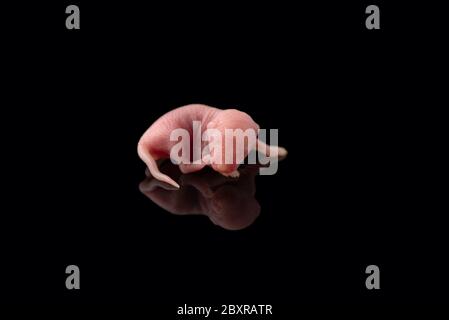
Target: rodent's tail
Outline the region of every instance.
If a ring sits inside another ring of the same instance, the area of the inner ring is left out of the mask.
[[[139,157],[144,161],[148,168],[152,176],[156,179],[167,183],[177,188],[180,188],[179,184],[177,183],[171,178],[167,175],[161,172],[160,171],[155,160],[151,154],[148,148],[146,148],[144,144],[140,143],[139,142],[137,150]]]
[[[264,154],[268,157],[277,157],[281,160],[285,158],[286,157],[288,153],[286,149],[282,147],[276,146],[270,146],[266,144],[260,140],[257,140],[257,151],[258,151]]]

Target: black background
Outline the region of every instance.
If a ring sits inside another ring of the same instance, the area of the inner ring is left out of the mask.
[[[19,303],[146,303],[168,315],[174,314],[176,305],[239,303],[274,304],[277,314],[286,314],[302,303],[359,304],[443,301],[445,261],[443,208],[437,203],[443,192],[438,186],[436,138],[441,127],[434,123],[440,116],[430,108],[438,103],[428,87],[433,56],[429,35],[418,18],[428,12],[376,1],[381,10],[381,30],[366,31],[364,9],[369,3],[315,3],[311,4],[214,2],[148,4],[109,2],[95,3],[77,1],[81,11],[81,30],[65,30],[65,3],[15,6],[4,10],[5,70],[2,137],[4,147],[2,229],[2,290],[4,301]],[[290,150],[275,176],[257,177],[257,198],[262,208],[262,214],[250,228],[235,232],[219,229],[202,216],[177,217],[164,212],[138,191],[138,184],[144,177],[144,165],[136,155],[136,144],[142,133],[158,117],[172,108],[191,103],[203,103],[222,108],[235,107],[248,113],[264,128],[279,128],[279,144]],[[65,266],[75,264],[81,268],[81,291],[70,291],[65,288]],[[365,268],[374,263],[381,269],[381,291],[365,290]]]

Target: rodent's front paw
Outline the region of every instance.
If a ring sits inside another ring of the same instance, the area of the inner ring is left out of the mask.
[[[240,176],[240,172],[237,170],[234,171],[230,173],[220,173],[223,175],[227,177],[236,178],[238,178]]]

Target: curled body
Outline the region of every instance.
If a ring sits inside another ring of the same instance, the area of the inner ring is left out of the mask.
[[[174,109],[160,117],[147,129],[138,142],[138,155],[144,161],[153,177],[169,184],[178,189],[178,183],[168,176],[160,172],[157,164],[158,160],[171,158],[173,148],[178,144],[177,140],[171,138],[173,132],[180,129],[188,133],[190,149],[188,160],[178,163],[180,170],[184,173],[199,171],[207,165],[211,166],[214,170],[226,176],[238,177],[238,167],[242,159],[236,156],[236,143],[231,143],[232,149],[225,147],[230,145],[224,142],[227,130],[241,130],[245,132],[254,132],[256,137],[253,142],[248,138],[241,155],[245,158],[252,149],[262,150],[267,155],[278,155],[283,158],[287,153],[286,149],[275,146],[270,147],[256,138],[260,126],[247,114],[235,109],[221,109],[199,104],[193,104]],[[219,142],[220,152],[215,152],[219,149],[211,148],[211,153],[206,156],[201,152],[198,160],[192,149],[196,140],[201,141],[201,150],[207,148],[210,143],[203,140],[204,134],[212,131],[221,133]],[[199,130],[195,130],[195,125],[199,126]]]

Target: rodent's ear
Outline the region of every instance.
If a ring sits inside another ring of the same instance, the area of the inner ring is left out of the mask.
[[[207,124],[207,129],[214,129],[218,126],[217,125],[216,121],[212,121]]]

